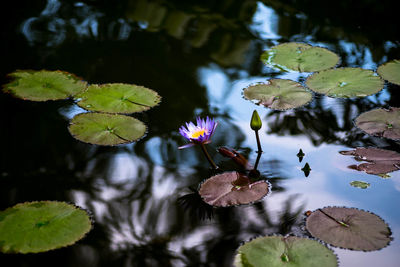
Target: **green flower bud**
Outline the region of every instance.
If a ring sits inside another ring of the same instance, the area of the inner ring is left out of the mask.
[[[260,130],[262,126],[262,122],[256,110],[254,110],[252,116],[250,126],[252,130],[256,131]]]

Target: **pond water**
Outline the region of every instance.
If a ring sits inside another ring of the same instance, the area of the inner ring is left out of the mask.
[[[370,211],[380,216],[390,226],[394,239],[389,246],[378,251],[362,252],[332,247],[342,266],[398,266],[400,259],[400,171],[392,172],[388,179],[347,168],[357,163],[352,157],[341,155],[339,151],[371,146],[400,152],[400,143],[392,140],[370,136],[355,127],[353,121],[360,113],[380,107],[400,106],[400,87],[386,82],[383,91],[365,98],[337,99],[315,94],[312,102],[304,107],[286,111],[275,111],[256,105],[242,97],[242,90],[251,84],[274,78],[283,78],[303,82],[309,73],[281,72],[264,65],[259,58],[263,51],[283,42],[302,42],[327,48],[341,56],[340,67],[360,67],[373,70],[386,61],[400,58],[400,35],[395,12],[388,1],[370,1],[361,7],[352,6],[348,1],[336,1],[333,7],[325,7],[323,3],[311,5],[309,1],[166,1],[162,0],[80,1],[17,1],[10,8],[10,18],[2,24],[2,47],[1,83],[8,83],[6,74],[18,69],[59,69],[74,73],[90,83],[120,82],[141,85],[157,91],[162,97],[160,105],[146,112],[132,115],[148,125],[148,134],[136,143],[111,147],[86,144],[75,139],[69,133],[67,127],[72,116],[84,111],[71,100],[40,102],[23,101],[6,94],[0,94],[1,128],[0,210],[18,203],[37,200],[55,200],[71,202],[92,212],[95,223],[92,231],[82,240],[73,246],[39,254],[0,254],[0,266],[231,266],[237,247],[254,237],[272,234],[307,236],[304,226],[304,212],[328,206],[346,206]],[[211,116],[219,123],[208,149],[217,164],[229,168],[229,161],[217,154],[216,148],[223,146],[235,148],[254,162],[256,158],[257,144],[249,124],[253,110],[257,110],[263,123],[260,135],[263,152],[258,168],[272,185],[272,192],[260,201],[250,205],[213,209],[202,203],[190,188],[197,190],[200,183],[214,174],[198,147],[178,150],[187,141],[177,132],[180,126],[198,116]],[[352,187],[351,181],[364,181],[371,184],[367,189]],[[312,169],[307,178],[302,169],[307,162]],[[296,155],[301,148],[306,156],[300,163]]]

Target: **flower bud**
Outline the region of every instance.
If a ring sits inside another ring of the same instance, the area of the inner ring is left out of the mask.
[[[256,131],[260,130],[262,126],[262,122],[256,110],[254,110],[252,116],[250,126],[252,130]]]

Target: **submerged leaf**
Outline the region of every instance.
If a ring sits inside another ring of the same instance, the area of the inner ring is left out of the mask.
[[[312,90],[318,93],[325,94],[331,97],[345,98],[358,97],[363,97],[374,94],[383,89],[384,82],[380,77],[370,70],[358,68],[341,68],[337,69],[332,69],[319,72],[308,77],[305,84]]]
[[[41,201],[39,202],[28,202],[19,204],[0,212],[0,251],[6,253],[37,253],[64,247],[73,244],[82,238],[91,230],[92,224],[91,220],[87,212],[73,205],[64,202],[50,201]]]
[[[363,189],[365,189],[369,187],[370,187],[370,183],[365,182],[361,181],[352,181],[350,184],[351,186],[356,187]]]
[[[239,247],[234,262],[236,267],[263,267],[267,266],[282,267],[288,266],[299,267],[318,267],[322,266],[327,267],[334,267],[338,266],[337,257],[330,249],[317,241],[307,238],[292,236],[285,237],[281,236],[266,236],[254,239]]]
[[[257,105],[262,105],[269,108],[279,110],[285,110],[302,106],[308,104],[312,99],[312,94],[304,87],[300,84],[296,82],[290,80],[282,79],[272,79],[263,84],[256,84],[248,87],[244,89],[243,93],[245,98],[249,100],[254,100],[258,101]]]
[[[135,85],[118,83],[112,84],[92,85],[83,93],[75,97],[81,100],[77,104],[83,108],[92,111],[96,111],[110,113],[119,113],[128,114],[147,110],[157,105],[160,101],[160,96],[154,91],[144,87]]]
[[[260,200],[269,193],[269,184],[265,181],[259,181],[254,183],[250,183],[250,179],[243,175],[237,172],[227,172],[212,177],[206,180],[201,186],[199,190],[199,193],[205,202],[213,206],[221,206],[223,207],[235,205],[246,204]]]
[[[384,79],[390,82],[395,84],[400,85],[400,60],[395,60],[388,62],[378,67],[377,71],[380,76]]]
[[[65,99],[71,96],[73,96],[85,90],[87,83],[82,81],[73,74],[61,71],[51,71],[43,70],[39,71],[25,70],[19,70],[9,74],[13,79],[11,82],[5,85],[3,91],[11,93],[17,97],[26,100],[37,101],[41,101]]]
[[[286,71],[291,70],[302,72],[313,72],[331,68],[338,64],[340,59],[338,55],[325,48],[312,46],[304,43],[298,43],[292,42],[290,43],[284,43],[273,47],[262,54],[261,59],[265,64],[278,69]]]
[[[306,220],[306,229],[309,231],[311,235],[328,243],[334,246],[356,250],[369,251],[378,250],[388,245],[391,240],[391,233],[390,229],[384,221],[378,216],[372,213],[353,208],[337,207],[327,207],[314,211]]]
[[[396,140],[400,140],[400,108],[393,108],[385,109],[379,108],[364,113],[357,117],[355,121],[356,126],[364,131],[368,134],[376,136],[383,137]]]
[[[400,154],[394,151],[382,149],[374,148],[356,148],[355,150],[345,151],[339,152],[344,155],[350,155],[354,156],[356,160],[367,161],[369,163],[363,163],[359,165],[354,165],[348,166],[354,169],[360,171],[364,171],[370,174],[380,174],[382,175],[390,172],[395,171],[400,169]]]
[[[69,130],[73,137],[81,141],[93,144],[102,145],[115,145],[133,142],[144,136],[146,132],[146,125],[134,118],[124,115],[97,113],[83,113],[75,116],[71,121],[69,128]]]

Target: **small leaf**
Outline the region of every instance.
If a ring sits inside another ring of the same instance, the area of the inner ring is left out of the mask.
[[[325,94],[331,97],[346,98],[359,97],[363,97],[374,94],[383,89],[384,81],[372,71],[359,68],[341,68],[337,69],[332,69],[319,72],[308,77],[305,84],[312,90],[318,93]]]
[[[322,266],[327,267],[334,267],[338,266],[337,257],[330,249],[317,241],[307,238],[292,236],[285,237],[281,236],[267,236],[254,239],[246,243],[238,248],[234,263],[236,267],[263,267],[267,266],[282,267],[290,266],[297,267],[318,267]]]
[[[136,112],[141,112],[149,109],[157,105],[160,101],[160,96],[154,91],[144,87],[129,84],[115,83],[114,84],[92,85],[91,84],[85,92],[75,97],[79,99],[78,105],[83,108],[92,111],[96,111],[110,113],[119,113],[128,114]]]
[[[306,220],[306,228],[310,233],[313,236],[321,240],[334,246],[356,250],[371,251],[380,249],[388,245],[391,240],[391,232],[389,228],[383,220],[375,214],[353,208],[337,207],[326,207],[326,208],[315,210]]]
[[[290,42],[292,43],[284,43],[273,47],[262,54],[261,59],[265,64],[277,69],[285,71],[292,70],[302,72],[313,72],[331,68],[339,63],[339,56],[327,49],[320,47],[314,47],[307,44]]]
[[[244,89],[243,93],[245,98],[249,100],[254,100],[258,101],[257,105],[262,105],[269,108],[279,110],[285,110],[302,106],[308,104],[312,99],[312,94],[304,87],[300,84],[296,82],[290,80],[280,79],[272,79],[263,84],[256,84],[248,87]]]
[[[311,169],[309,164],[307,162],[304,167],[301,169],[304,173],[305,177],[308,177],[310,173]]]
[[[87,86],[87,83],[82,81],[73,74],[61,71],[51,71],[43,70],[39,71],[25,70],[19,70],[9,74],[9,76],[14,79],[9,83],[5,85],[3,91],[11,93],[17,97],[26,100],[37,101],[41,101],[65,99],[71,96],[73,96],[85,90]]]
[[[370,183],[365,182],[361,181],[354,181],[350,182],[350,185],[354,187],[359,187],[357,188],[365,189],[369,187],[370,187]]]
[[[143,137],[146,132],[146,126],[140,121],[131,117],[123,115],[98,113],[83,113],[75,116],[71,121],[69,128],[69,130],[73,137],[81,141],[93,144],[102,145],[113,145],[124,144],[136,141],[140,138]]]
[[[71,245],[84,237],[92,228],[92,223],[90,218],[86,211],[75,206],[64,202],[50,201],[41,201],[39,202],[28,202],[19,204],[0,212],[0,251],[7,253],[37,253],[55,249]]]
[[[296,156],[299,158],[299,162],[301,162],[302,161],[304,156],[305,156],[304,151],[303,153],[302,149],[300,149]]]
[[[244,183],[243,175],[236,172],[227,172],[212,177],[206,180],[200,187],[199,193],[205,202],[213,206],[221,206],[223,207],[235,205],[246,204],[257,201],[261,199],[268,194],[270,184],[264,181],[260,181],[253,183]],[[246,181],[249,181],[248,177]]]
[[[380,76],[384,79],[390,82],[395,84],[400,85],[400,60],[395,60],[388,62],[378,67],[377,71]]]
[[[393,108],[385,109],[379,108],[363,113],[356,118],[355,123],[357,127],[364,131],[368,134],[375,136],[383,137],[395,140],[400,140],[400,108]]]

